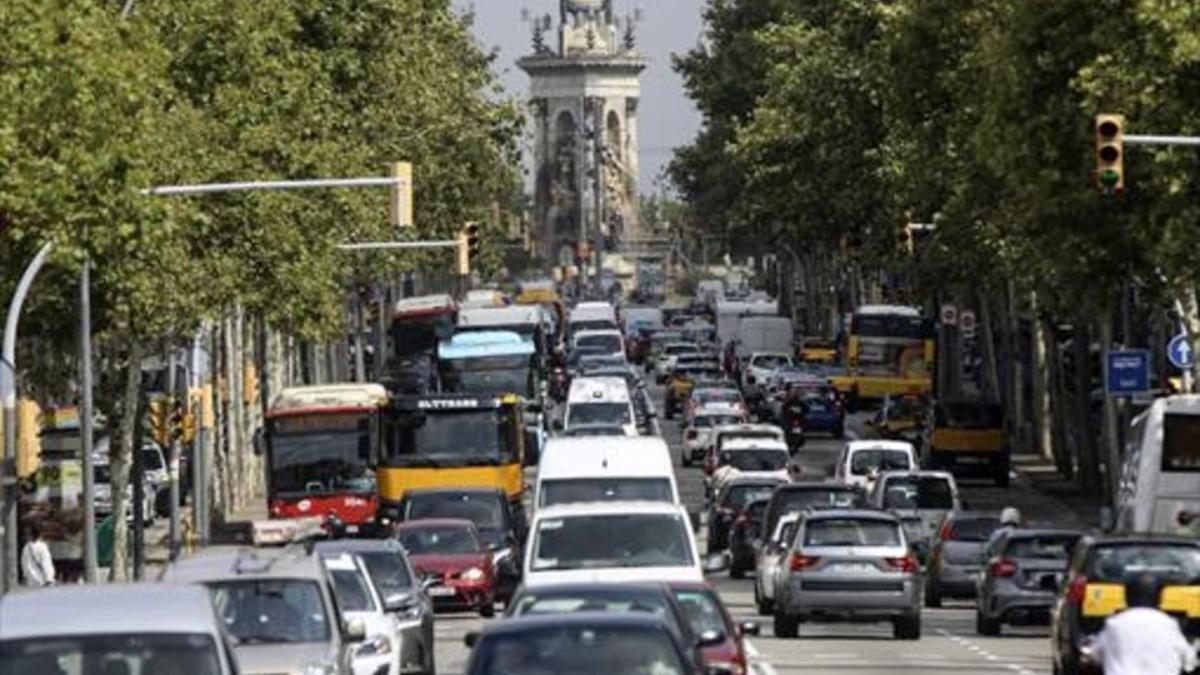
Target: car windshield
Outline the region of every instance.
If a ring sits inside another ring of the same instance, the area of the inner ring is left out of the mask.
[[[616,334],[594,334],[592,335],[581,335],[576,338],[575,343],[575,347],[592,347],[601,349],[609,353],[614,353],[622,351],[624,347],[621,337]]]
[[[712,592],[696,589],[682,589],[674,591],[675,597],[690,625],[692,632],[698,636],[715,633],[724,635],[728,632],[723,613],[718,599]]]
[[[1098,546],[1094,548],[1087,577],[1098,582],[1123,583],[1137,574],[1149,574],[1169,582],[1195,584],[1200,578],[1200,548],[1193,545],[1165,543],[1139,543],[1132,545]]]
[[[339,610],[353,612],[373,612],[378,611],[372,594],[366,580],[353,564],[336,565],[326,562]]]
[[[324,600],[317,582],[303,579],[256,579],[212,582],[208,584],[213,594],[215,608],[230,635],[242,644],[304,643],[329,641],[331,632]]]
[[[768,484],[737,484],[728,488],[724,494],[723,502],[735,511],[739,511],[752,502],[768,499],[771,495],[775,487],[774,483]]]
[[[364,551],[358,553],[368,571],[372,581],[382,596],[386,598],[392,595],[409,592],[413,589],[413,582],[408,566],[400,552],[386,551]]]
[[[901,542],[900,527],[897,523],[873,518],[827,518],[810,521],[804,528],[804,546],[899,546]]]
[[[753,358],[751,366],[759,369],[772,370],[789,365],[789,360],[786,356],[780,355],[760,355]]]
[[[163,455],[161,451],[156,448],[144,448],[142,451],[143,466],[145,471],[156,471],[163,470],[165,466]]]
[[[532,569],[536,571],[620,567],[691,566],[695,563],[688,536],[689,525],[673,514],[606,514],[547,519],[540,521],[534,543]]]
[[[549,506],[559,504],[602,501],[651,501],[673,503],[675,498],[668,478],[627,478],[586,478],[566,480],[547,480],[542,483],[538,497],[540,506]]]
[[[622,674],[683,675],[691,671],[683,662],[670,633],[665,630],[648,631],[643,628],[598,625],[582,627],[568,625],[547,627],[489,636],[482,641],[472,661],[478,666],[471,672],[481,675],[527,675],[533,673],[553,673],[557,675],[594,675],[598,673]]]
[[[1009,538],[1001,553],[1004,557],[1020,559],[1068,560],[1080,536],[1056,534],[1054,535],[1020,536]]]
[[[901,450],[878,449],[855,450],[851,456],[851,474],[861,476],[868,475],[872,470],[885,471],[908,470],[912,469],[909,453]]]
[[[410,555],[448,555],[478,553],[483,551],[483,543],[466,527],[429,527],[403,529],[395,536]]]
[[[0,641],[0,660],[5,673],[35,675],[82,675],[120,673],[147,675],[221,675],[220,654],[211,636],[199,634],[163,633],[145,632],[136,634],[109,634],[50,637]]]
[[[735,415],[702,415],[696,417],[693,421],[693,426],[702,429],[710,429],[714,427],[738,423],[743,419],[739,416]]]
[[[732,451],[728,450],[723,452],[721,464],[730,466],[740,471],[779,471],[785,469],[789,460],[789,455],[787,451],[782,449],[741,449]]]
[[[403,519],[408,520],[416,520],[440,518],[470,520],[479,530],[488,530],[503,529],[506,525],[505,513],[506,507],[504,497],[500,494],[444,492],[415,493],[408,496],[404,503]]]
[[[585,403],[570,403],[567,415],[569,426],[584,424],[626,425],[632,423],[632,418],[629,404],[614,402],[583,402]]]
[[[909,477],[893,478],[886,481],[882,508],[891,509],[927,509],[948,510],[954,508],[954,498],[953,489],[949,480],[939,477]]]

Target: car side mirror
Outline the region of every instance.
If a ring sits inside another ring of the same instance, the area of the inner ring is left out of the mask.
[[[756,621],[744,621],[739,624],[739,631],[742,636],[759,636],[761,632],[761,625]]]
[[[697,639],[697,646],[702,648],[709,647],[719,644],[724,641],[725,637],[723,632],[715,630],[709,630],[702,633]]]
[[[355,643],[366,641],[367,633],[366,623],[360,618],[355,618],[347,621],[345,624],[343,633],[345,638],[348,642]]]

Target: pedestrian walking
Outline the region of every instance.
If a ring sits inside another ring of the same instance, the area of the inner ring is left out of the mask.
[[[1161,597],[1161,584],[1152,574],[1143,573],[1137,575],[1126,583],[1126,595],[1127,609],[1107,619],[1102,629],[1090,646],[1093,660],[1103,665],[1104,675],[1176,675],[1194,670],[1197,666],[1196,649],[1187,642],[1176,620],[1159,609]]]
[[[49,548],[42,535],[40,524],[32,521],[28,526],[28,536],[20,557],[20,564],[25,584],[30,587],[36,588],[54,585],[56,581],[56,572]]]

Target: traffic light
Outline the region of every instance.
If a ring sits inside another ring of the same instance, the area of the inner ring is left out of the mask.
[[[391,177],[397,180],[398,184],[392,186],[392,191],[389,203],[389,218],[391,226],[397,228],[404,228],[413,226],[413,165],[409,162],[397,162],[391,166]]]
[[[1096,118],[1095,127],[1097,168],[1096,173],[1097,185],[1105,196],[1122,196],[1125,188],[1123,168],[1125,120],[1123,116],[1114,114],[1098,114]]]
[[[914,254],[914,240],[913,225],[910,221],[906,221],[899,231],[898,236],[898,240],[900,247],[910,255]]]
[[[471,272],[471,260],[480,254],[481,248],[478,225],[474,223],[467,223],[460,231],[457,237],[456,255],[457,259],[457,275],[462,276],[469,276]]]
[[[481,254],[481,241],[478,223],[468,223],[465,228],[469,254],[473,260]]]

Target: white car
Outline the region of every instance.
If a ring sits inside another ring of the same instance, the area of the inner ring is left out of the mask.
[[[654,367],[656,381],[660,383],[665,382],[668,377],[675,367],[681,354],[700,354],[700,349],[697,344],[689,342],[676,342],[664,345]]]
[[[909,471],[917,468],[915,450],[912,444],[905,441],[859,440],[847,443],[840,454],[834,468],[834,478],[840,482],[868,489],[874,478],[887,471]]]
[[[717,565],[702,565],[687,510],[680,506],[659,502],[635,502],[572,503],[538,509],[531,526],[524,558],[524,585],[529,588],[550,584],[605,582],[703,582],[705,567],[714,572]]]
[[[355,647],[352,661],[353,675],[378,675],[383,672],[392,675],[400,675],[402,648],[399,627],[395,616],[386,612],[383,600],[359,557],[346,552],[322,553],[322,562],[328,574],[337,604],[344,621],[361,620],[366,628],[366,640]]]
[[[750,355],[746,360],[742,368],[742,380],[741,384],[744,394],[749,398],[754,397],[766,383],[771,374],[779,368],[793,366],[793,360],[791,356],[785,353],[769,352],[757,352]]]
[[[752,439],[733,439],[722,444],[717,459],[717,466],[711,478],[711,493],[715,494],[728,481],[735,477],[760,478],[790,480],[790,454],[786,443],[774,440]]]
[[[755,604],[760,615],[769,616],[773,614],[779,571],[787,559],[800,517],[800,513],[789,513],[781,518],[777,524],[774,532],[760,545],[756,555],[755,594]]]
[[[583,330],[574,334],[572,342],[572,350],[582,347],[600,349],[607,355],[624,360],[626,355],[624,335],[618,330]]]
[[[681,458],[684,466],[690,466],[693,462],[703,459],[712,441],[713,430],[718,427],[747,422],[744,414],[729,406],[720,407],[706,407],[699,410],[692,419],[690,424],[684,431],[684,438]]]
[[[628,385],[625,379],[620,377],[592,377],[585,376],[572,379],[562,424],[565,431],[581,426],[601,424],[621,427],[627,436],[635,436],[639,434],[636,412]]]

